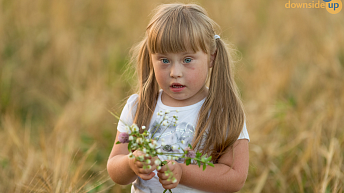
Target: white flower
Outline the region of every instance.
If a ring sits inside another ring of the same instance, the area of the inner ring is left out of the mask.
[[[142,143],[143,142],[142,138],[137,138],[136,141],[138,144]]]
[[[148,165],[147,168],[150,169],[151,169],[151,165]]]
[[[164,142],[162,142],[161,145],[164,146],[167,144]]]
[[[171,111],[167,110],[166,109],[165,114],[169,114],[170,112]]]
[[[164,119],[168,119],[168,116],[164,116]]]
[[[185,141],[183,140],[180,141],[182,142],[180,143],[185,144]]]
[[[125,126],[125,128],[126,132],[130,131],[130,130],[129,126]]]
[[[132,141],[134,139],[133,136],[129,136],[129,140]]]
[[[139,158],[140,161],[143,161],[144,160],[144,156],[142,155],[140,155]]]
[[[178,124],[178,121],[175,121],[175,124]]]
[[[178,180],[174,177],[173,176],[172,183],[176,183],[177,181]]]
[[[133,153],[130,152],[128,155],[129,159],[133,159],[135,156],[134,157]]]
[[[172,146],[172,150],[176,150],[178,147],[174,145]]]
[[[154,149],[155,146],[151,143],[149,143],[149,147],[153,149]]]
[[[157,116],[160,116],[161,115],[160,112],[157,112]]]
[[[168,176],[168,174],[169,176],[168,171],[163,172],[165,173],[165,176]]]
[[[163,138],[160,140],[163,142],[166,140]]]
[[[168,155],[170,156],[167,156],[167,160],[172,160],[172,156]]]
[[[158,159],[155,160],[155,165],[159,166],[161,163],[162,162]]]
[[[131,129],[134,133],[135,132],[139,131],[139,129],[137,125],[135,124],[134,123],[131,127]]]
[[[158,170],[162,169],[161,168],[160,164],[159,167],[158,165],[156,169]]]
[[[151,160],[147,159],[146,162],[148,164],[152,163],[151,162]]]
[[[143,148],[142,152],[146,154],[147,152],[146,148]]]
[[[157,149],[157,153],[161,153],[161,149]]]
[[[172,157],[173,160],[177,160],[179,158],[175,157]],[[176,162],[172,162],[173,166],[175,163]]]
[[[168,124],[168,121],[166,120],[164,121],[163,121],[162,125],[165,126],[169,125]]]
[[[157,140],[152,140],[152,144],[155,146],[157,146],[158,145],[156,141]]]
[[[142,126],[143,131],[145,129],[147,128],[144,126]]]
[[[146,138],[146,142],[149,142],[151,140],[147,139]]]
[[[177,114],[179,111],[177,108],[176,110]]]
[[[149,154],[145,154],[145,157],[149,157],[150,155]]]

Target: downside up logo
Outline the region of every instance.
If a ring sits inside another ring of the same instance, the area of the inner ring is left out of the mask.
[[[290,0],[285,4],[285,8],[294,8],[292,9],[299,8],[319,8],[324,9],[325,7],[327,11],[332,14],[336,14],[340,12],[342,8],[342,4],[341,0],[323,0],[324,2],[317,1],[317,2],[312,1],[312,3],[291,3]]]

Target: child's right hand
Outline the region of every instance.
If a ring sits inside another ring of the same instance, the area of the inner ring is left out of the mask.
[[[142,162],[136,159],[137,158],[129,159],[129,164],[130,168],[134,171],[137,176],[144,180],[148,180],[152,179],[155,175],[155,174],[153,171],[156,169],[155,160],[159,158],[156,157],[144,157],[145,159],[146,160]],[[137,150],[133,152],[133,153],[135,157],[143,156],[146,155],[142,152],[138,150]],[[150,160],[150,165],[145,161]],[[149,170],[147,167],[149,165],[152,167]],[[142,168],[146,165],[145,169]]]

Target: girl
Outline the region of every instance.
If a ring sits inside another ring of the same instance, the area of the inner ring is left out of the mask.
[[[214,31],[215,22],[208,17],[206,12],[202,7],[192,4],[166,4],[158,7],[146,30],[146,34],[142,42],[136,48],[133,56],[139,79],[138,93],[129,97],[120,117],[128,126],[135,122],[139,127],[144,126],[151,128],[159,122],[161,113],[178,116],[178,124],[163,131],[150,129],[151,134],[160,135],[161,137],[158,142],[162,151],[181,151],[171,147],[178,146],[184,148],[188,143],[192,144],[193,148],[211,156],[215,167],[207,167],[204,171],[196,165],[185,165],[184,160],[168,161],[168,167],[172,171],[176,181],[167,180],[168,176],[165,176],[166,166],[157,171],[154,163],[155,157],[151,157],[151,169],[143,169],[143,163],[137,160],[128,158],[127,144],[115,144],[110,155],[107,166],[108,172],[114,182],[124,185],[132,183],[132,192],[161,192],[165,189],[173,189],[173,193],[182,192],[235,192],[241,189],[247,177],[249,161],[248,145],[249,137],[246,129],[244,111],[233,76],[231,66],[233,62],[225,43]],[[126,131],[124,123],[118,122],[116,142],[120,133]],[[134,156],[144,155],[139,151],[133,151]],[[158,157],[162,160],[166,160],[166,157]],[[209,88],[205,85],[209,80]]]

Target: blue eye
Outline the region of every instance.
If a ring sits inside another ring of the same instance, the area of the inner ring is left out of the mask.
[[[163,64],[164,62],[165,64],[170,62],[169,61],[168,59],[163,59],[161,60]]]
[[[191,58],[187,58],[185,59],[184,60],[185,63],[189,63],[193,60]]]

